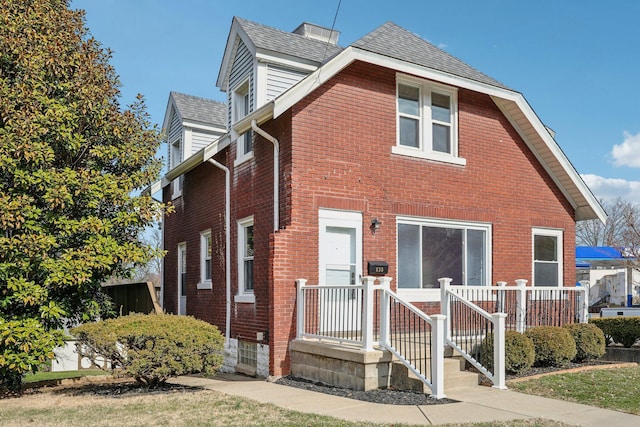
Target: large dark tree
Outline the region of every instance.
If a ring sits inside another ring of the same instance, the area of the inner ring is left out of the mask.
[[[23,373],[36,370],[50,356],[55,345],[61,342],[60,328],[64,322],[94,318],[100,308],[100,283],[113,275],[126,276],[130,270],[156,256],[153,248],[140,242],[139,233],[156,219],[162,208],[141,190],[157,178],[161,166],[154,156],[160,141],[158,130],[151,125],[141,96],[126,108],[121,108],[118,77],[109,63],[111,56],[89,33],[85,25],[83,11],[72,11],[68,0],[3,0],[0,10],[0,385],[17,386]]]

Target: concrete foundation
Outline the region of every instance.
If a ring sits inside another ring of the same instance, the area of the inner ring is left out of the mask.
[[[291,374],[294,376],[331,385],[363,391],[387,387],[389,385],[390,365],[392,354],[387,351],[375,350],[367,352],[355,347],[324,342],[301,340],[295,340],[290,343],[291,361]]]

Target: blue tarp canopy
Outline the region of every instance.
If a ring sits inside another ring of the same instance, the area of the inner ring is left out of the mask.
[[[576,246],[576,258],[580,260],[620,260],[625,259],[620,250],[616,248],[612,247],[598,246]]]

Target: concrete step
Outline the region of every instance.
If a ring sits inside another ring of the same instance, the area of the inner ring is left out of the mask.
[[[444,358],[444,375],[445,391],[471,387],[477,387],[479,383],[479,374],[463,370],[466,364],[464,359],[453,357]],[[390,387],[399,390],[405,390],[426,393],[430,393],[429,388],[412,372],[400,361],[396,359],[391,363],[390,372]]]
[[[479,385],[479,374],[465,370],[464,370],[466,363],[465,359],[460,359],[456,357],[449,358],[445,358],[445,367],[444,382],[445,394],[451,390],[463,388],[476,387]]]

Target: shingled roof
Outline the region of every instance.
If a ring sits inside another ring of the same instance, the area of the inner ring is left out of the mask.
[[[254,44],[256,48],[288,55],[320,63],[324,62],[344,49],[336,45],[290,32],[286,32],[278,29],[237,17],[233,17]]]
[[[226,128],[227,119],[226,116],[226,105],[225,103],[172,91],[170,94],[174,101],[177,109],[183,121],[188,120],[194,121],[223,128]]]
[[[413,33],[391,22],[387,22],[353,43],[351,46],[429,68],[505,89],[510,89],[496,80],[488,76],[442,50]]]

